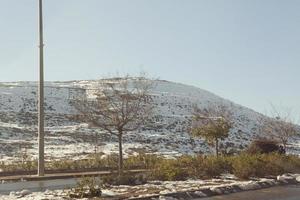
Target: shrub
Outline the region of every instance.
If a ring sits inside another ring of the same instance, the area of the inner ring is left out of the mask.
[[[133,156],[129,157],[128,158],[124,160],[124,168],[127,169],[149,169],[153,168],[156,164],[162,160],[163,158],[156,156],[158,155],[146,154],[138,154],[137,156]]]
[[[100,197],[102,194],[100,183],[96,178],[92,177],[83,177],[77,184],[75,188],[71,189],[71,190],[69,193],[70,198],[87,198]]]
[[[185,155],[178,158],[178,163],[180,163],[180,167],[186,169],[186,174],[187,172],[188,177],[195,178],[197,178],[198,173],[199,169],[199,161],[198,157],[194,156],[191,156]]]
[[[264,171],[264,175],[267,176],[271,176],[269,175],[275,176],[286,172],[284,168],[285,165],[289,162],[285,163],[284,160],[286,156],[281,155],[276,153],[271,153],[273,154],[264,154],[260,155],[261,159],[264,163],[264,168],[260,169]]]
[[[232,162],[233,172],[237,177],[241,178],[246,179],[250,177],[258,177],[273,176],[278,175],[284,173],[296,173],[300,172],[300,159],[295,156],[288,156],[275,153],[270,154],[242,154],[238,156],[234,157]]]
[[[33,170],[37,168],[38,164],[37,161],[27,161],[21,164],[21,168],[27,171]]]
[[[231,171],[231,165],[229,161],[229,157],[219,156],[206,156],[198,155],[200,156],[191,157],[185,156],[178,159],[178,161],[183,165],[181,166],[187,168],[188,173],[190,177],[197,178],[210,178],[215,177],[227,172]]]
[[[114,154],[107,156],[104,158],[100,157],[104,154],[90,154],[86,159],[78,160],[54,160],[50,162],[46,163],[46,168],[54,170],[59,169],[75,170],[90,169],[97,168],[100,170],[106,170],[107,168],[112,169],[110,170],[116,169],[118,161],[118,157]]]
[[[33,160],[32,161],[20,162],[16,162],[12,164],[7,164],[4,162],[0,162],[0,171],[7,172],[24,171],[29,171],[37,169],[37,161]]]
[[[102,177],[102,181],[103,185],[132,185],[130,186],[145,184],[147,181],[147,176],[140,174],[138,175],[124,174],[120,176],[114,175],[109,175]]]
[[[284,153],[284,151],[282,148],[276,141],[272,140],[264,139],[266,138],[260,138],[262,139],[257,139],[252,141],[252,143],[251,143],[246,151],[247,153],[254,154],[275,153]]]
[[[265,174],[263,174],[264,165],[258,155],[255,155],[243,154],[234,158],[232,162],[233,172],[236,176],[243,179],[247,179],[250,177],[260,177]]]
[[[163,159],[165,160],[161,160],[161,162],[157,163],[152,170],[150,175],[151,179],[156,180],[169,181],[182,180],[186,180],[188,177],[187,169],[182,168],[182,167],[177,160],[173,160]]]
[[[285,156],[281,156],[281,158],[280,162],[283,169],[284,173],[300,173],[300,158],[298,156],[292,155],[289,155]]]
[[[217,157],[215,156],[209,156],[203,159],[204,162],[201,164],[200,162],[199,172],[201,175],[200,177],[205,178],[210,178],[218,176],[222,174],[222,173],[226,173],[230,171],[231,169],[230,163],[229,162],[227,158],[222,156]],[[202,171],[202,174],[201,173]]]

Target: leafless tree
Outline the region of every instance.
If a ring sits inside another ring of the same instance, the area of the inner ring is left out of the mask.
[[[123,170],[123,151],[122,147],[123,141],[123,135],[131,131],[135,131],[145,125],[151,114],[153,107],[151,103],[152,97],[151,99],[150,90],[153,85],[153,81],[144,77],[134,78],[127,77],[123,78],[106,79],[102,81],[93,93],[94,98],[78,99],[74,101],[74,106],[80,113],[75,117],[80,120],[88,123],[92,126],[97,127],[118,138],[119,148],[119,164],[118,162],[119,175],[121,175]]]
[[[261,127],[262,133],[267,134],[267,136],[278,141],[279,142],[283,145],[285,151],[289,140],[296,135],[298,131],[297,127],[295,123],[292,119],[290,110],[286,109],[283,110],[285,111],[279,111],[275,106],[271,104],[271,112],[269,115],[272,117],[262,120],[262,125]]]
[[[193,136],[206,138],[205,139],[209,145],[215,146],[216,155],[218,156],[219,154],[219,140],[224,139],[229,136],[229,132],[232,126],[232,113],[224,106],[216,106],[203,109],[201,109],[196,106],[195,105],[193,115],[192,130],[191,132]]]

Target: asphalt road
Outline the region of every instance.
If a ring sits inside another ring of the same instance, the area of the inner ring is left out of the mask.
[[[270,188],[252,191],[249,191],[231,194],[228,195],[216,196],[208,198],[203,198],[198,200],[300,200],[300,185],[292,185],[290,186],[274,187]]]

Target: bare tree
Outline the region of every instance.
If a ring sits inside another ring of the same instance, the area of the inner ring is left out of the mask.
[[[88,123],[92,126],[97,127],[118,138],[119,148],[119,160],[118,165],[119,175],[121,175],[123,170],[123,151],[122,147],[123,141],[123,135],[131,131],[135,131],[145,124],[151,115],[152,108],[150,90],[153,84],[153,81],[144,77],[136,78],[124,77],[126,78],[121,78],[107,79],[102,81],[93,94],[94,98],[78,99],[74,101],[75,108],[79,111],[79,114],[75,117],[80,120]]]
[[[291,113],[288,109],[284,109],[284,111],[279,111],[275,106],[271,104],[271,109],[272,107],[271,114],[271,118],[269,118],[262,120],[262,124],[261,129],[263,134],[264,133],[272,139],[274,139],[281,143],[283,145],[284,151],[286,151],[287,145],[289,140],[296,135],[298,131],[297,127],[291,117]]]
[[[191,134],[197,137],[202,137],[207,141],[209,145],[215,146],[216,157],[217,156],[219,155],[219,140],[221,140],[227,138],[229,134],[229,132],[232,126],[231,117],[232,115],[230,111],[223,106],[216,106],[211,108],[201,109],[195,106],[194,109],[192,127]]]

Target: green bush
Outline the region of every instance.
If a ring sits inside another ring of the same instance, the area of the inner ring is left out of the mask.
[[[101,178],[103,186],[104,185],[132,185],[130,186],[145,184],[147,181],[147,176],[140,174],[136,175],[128,174],[124,174],[120,176],[116,175],[108,175]]]
[[[27,161],[21,164],[21,168],[27,171],[28,171],[32,170],[37,169],[38,164],[37,161]]]
[[[140,154],[136,156],[131,156],[124,160],[124,168],[127,169],[150,169],[152,168],[163,159],[163,158],[156,156],[158,155],[146,154]]]
[[[178,160],[169,159],[164,159],[160,162],[155,164],[153,169],[152,169],[150,177],[154,180],[170,181],[181,180],[185,180],[188,178],[188,174],[187,169],[183,168],[182,165],[179,164]]]
[[[295,156],[289,156],[273,153],[271,154],[242,154],[238,156],[234,157],[232,162],[233,172],[237,177],[241,178],[246,179],[250,177],[258,177],[275,176],[284,173],[300,173],[300,158]]]
[[[217,156],[206,156],[201,155],[197,156],[183,156],[178,159],[178,162],[181,163],[182,168],[186,168],[188,173],[189,177],[196,178],[210,178],[218,176],[222,174],[223,173],[227,173],[231,171],[231,168],[230,157],[221,156],[215,157]]]
[[[215,156],[210,156],[203,158],[203,163],[199,163],[199,172],[200,178],[210,178],[218,176],[222,174],[223,173],[227,173],[231,168],[230,164],[227,158],[222,156],[217,157]]]
[[[288,155],[286,156],[281,156],[280,163],[283,169],[284,173],[300,173],[300,158],[298,156],[292,155]],[[279,162],[278,160],[277,162]]]
[[[259,155],[255,155],[244,154],[237,156],[232,161],[233,172],[236,176],[243,179],[247,179],[250,177],[260,177],[264,175],[264,170],[263,172],[264,166],[264,164],[260,158]]]
[[[269,175],[275,176],[286,172],[285,168],[283,168],[287,165],[289,165],[289,162],[286,162],[284,161],[286,156],[274,153],[270,154],[263,154],[259,156],[262,161],[264,165],[264,167],[260,170],[263,170],[264,174],[262,175],[267,176],[271,176]]]
[[[24,171],[29,171],[37,169],[37,161],[33,160],[31,161],[19,162],[19,161],[12,164],[6,164],[5,162],[1,162],[0,164],[0,168],[3,172],[7,172]]]

